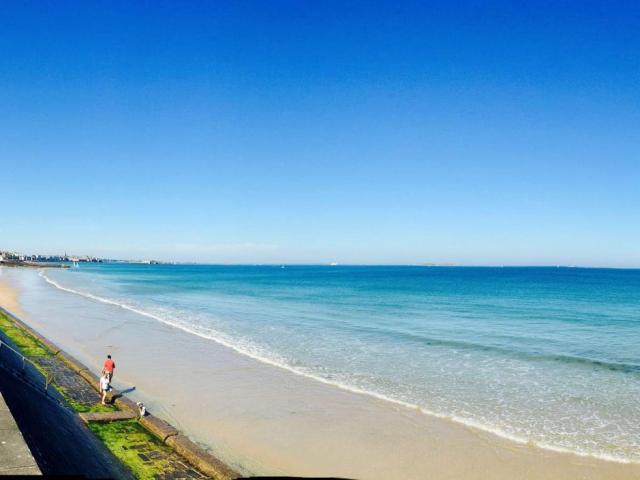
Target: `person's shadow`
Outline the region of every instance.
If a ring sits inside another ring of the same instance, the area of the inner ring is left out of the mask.
[[[120,394],[127,394],[132,392],[137,388],[134,386],[131,387],[120,391]]]

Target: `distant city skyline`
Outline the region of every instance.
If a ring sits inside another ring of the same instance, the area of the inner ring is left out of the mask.
[[[363,2],[268,2],[135,3],[63,2],[9,2],[3,7],[0,67],[1,186],[0,249],[27,253],[91,255],[95,257],[209,263],[398,264],[640,266],[640,62],[640,5],[632,2],[533,3]]]

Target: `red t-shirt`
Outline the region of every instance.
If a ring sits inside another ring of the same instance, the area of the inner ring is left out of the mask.
[[[111,359],[107,359],[104,363],[104,370],[108,372],[112,372],[115,367],[115,364],[113,360]]]

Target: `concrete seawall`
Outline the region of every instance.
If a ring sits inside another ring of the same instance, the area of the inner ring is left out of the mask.
[[[219,479],[230,479],[239,477],[238,473],[201,447],[197,445],[171,425],[160,418],[153,415],[148,414],[138,420],[148,431],[205,475]],[[98,378],[87,367],[34,330],[6,309],[0,307],[0,311],[10,319],[16,326],[25,331],[51,352],[53,356],[63,362],[97,392]],[[34,385],[38,384],[46,396],[62,401],[61,397],[53,386],[48,386],[45,378],[35,367],[4,353],[0,347],[0,360],[6,366],[17,371],[23,369]],[[138,417],[138,410],[136,404],[116,391],[112,391],[112,396],[116,405],[124,411],[132,412],[134,417]],[[6,342],[10,340],[0,332],[0,339]],[[80,416],[74,415],[76,421],[80,421]],[[93,417],[85,415],[85,419]]]

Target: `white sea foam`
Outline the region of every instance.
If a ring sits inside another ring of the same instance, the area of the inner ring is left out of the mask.
[[[285,359],[250,342],[233,339],[221,332],[209,327],[205,329],[192,324],[188,324],[169,318],[164,317],[124,303],[67,287],[46,276],[44,268],[38,273],[47,283],[62,291],[77,295],[94,301],[124,309],[189,333],[215,342],[252,359],[331,386],[354,393],[367,396],[415,410],[429,416],[447,420],[490,433],[514,442],[522,444],[529,444],[544,449],[561,453],[566,453],[620,463],[640,463],[639,461],[621,456],[570,448],[537,441],[510,433],[501,428],[486,424],[470,418],[440,413],[378,392],[364,389],[307,372],[292,366]]]

